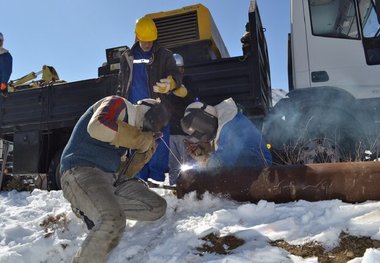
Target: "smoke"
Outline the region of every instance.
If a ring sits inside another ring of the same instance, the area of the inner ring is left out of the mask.
[[[265,120],[263,126],[263,133],[268,143],[272,145],[274,154],[278,163],[301,163],[332,162],[353,161],[364,160],[365,150],[378,153],[379,144],[378,131],[369,108],[362,102],[357,100],[345,91],[337,88],[329,87],[312,88],[295,90],[291,92],[284,98],[279,101]]]

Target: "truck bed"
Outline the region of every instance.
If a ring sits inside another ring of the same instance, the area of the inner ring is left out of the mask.
[[[108,76],[99,78],[47,86],[42,88],[27,89],[14,92],[9,94],[6,98],[0,97],[0,135],[11,134],[15,132],[31,130],[43,130],[69,127],[73,127],[78,119],[88,107],[101,98],[108,95],[115,94],[117,87],[117,75],[110,75]]]

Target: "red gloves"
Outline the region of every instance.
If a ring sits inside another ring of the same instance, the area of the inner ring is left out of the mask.
[[[7,89],[7,84],[5,83],[1,83],[0,86],[1,91],[3,91]]]

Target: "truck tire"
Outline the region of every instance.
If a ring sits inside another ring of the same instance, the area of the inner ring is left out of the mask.
[[[62,153],[63,150],[60,150],[55,154],[50,163],[47,175],[47,189],[48,191],[55,190],[59,190],[61,189],[61,185],[60,178],[61,178],[59,170],[60,170],[60,161]]]
[[[266,123],[264,133],[268,143],[271,143],[273,148],[272,152],[274,161],[280,164],[326,163],[331,162],[355,161],[361,158],[366,146],[364,133],[361,129],[361,126],[353,114],[346,109],[325,105],[305,105],[295,104],[285,100],[274,112],[268,119]]]

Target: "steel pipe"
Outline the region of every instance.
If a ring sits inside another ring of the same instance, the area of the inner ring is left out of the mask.
[[[177,180],[177,195],[180,199],[187,193],[194,191],[200,196],[207,191],[211,193],[218,194],[239,201],[244,201],[257,202],[260,200],[265,200],[280,203],[301,200],[313,201],[339,199],[345,202],[355,203],[370,200],[380,200],[380,162],[348,162],[346,163],[333,163],[283,166],[276,166],[260,169],[247,168],[190,170],[183,172]]]

